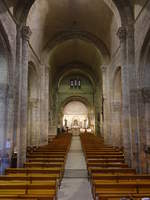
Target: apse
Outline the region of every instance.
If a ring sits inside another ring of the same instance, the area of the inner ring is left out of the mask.
[[[73,101],[69,102],[64,108],[63,115],[63,125],[64,127],[68,127],[69,129],[76,128],[88,128],[88,109],[85,104],[79,101]]]

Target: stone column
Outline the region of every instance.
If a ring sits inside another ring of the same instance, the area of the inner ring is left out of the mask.
[[[5,151],[5,147],[6,131],[6,107],[7,91],[8,89],[7,84],[5,84],[1,83],[0,86],[0,158],[3,158],[4,156]]]
[[[127,35],[126,28],[124,27],[120,27],[117,34],[120,40],[120,49],[121,65],[121,73],[122,79],[121,77],[122,83],[122,124],[123,140],[123,144],[125,156],[126,161],[130,166],[131,164],[131,139],[130,134],[129,119],[130,115],[129,104],[129,79],[128,74],[127,57],[126,50],[127,48],[126,43]]]
[[[100,135],[100,102],[101,104],[100,99],[101,101],[100,96],[100,85],[99,87],[100,83],[99,85],[98,83],[95,89],[94,101],[95,107],[95,133],[98,135]]]
[[[112,135],[112,142],[113,146],[123,147],[122,146],[122,134],[121,119],[121,102],[117,101],[119,102],[116,101],[114,103],[113,101],[111,108],[112,106],[112,131],[111,129]]]
[[[132,153],[132,166],[137,169],[138,172],[140,172],[140,162],[139,158],[140,144],[139,138],[140,139],[139,135],[138,122],[138,97],[137,82],[137,78],[135,62],[135,56],[134,37],[134,26],[133,24],[129,24],[127,27],[127,57],[128,75],[129,86],[130,112],[130,134],[132,137],[131,141],[132,141],[131,145]]]
[[[17,117],[15,119],[16,123],[15,124],[17,139],[17,144],[18,160],[18,164],[17,162],[18,167],[22,166],[26,159],[26,155],[27,135],[27,115],[28,87],[28,43],[31,33],[29,27],[25,26],[23,26],[22,29],[18,29],[17,32],[17,36],[18,44],[17,48],[19,48],[19,49],[17,53],[19,53],[15,56],[19,57],[17,62],[16,65],[16,72],[19,68],[18,78],[17,76],[16,84],[18,84],[18,86],[16,86],[16,100],[17,98],[16,113]],[[21,48],[21,52],[20,50]]]
[[[14,121],[14,101],[13,86],[9,86],[8,92],[7,95],[7,120],[6,118],[7,124],[6,130],[7,136],[6,134],[6,139],[8,143],[8,145],[6,145],[10,147],[7,147],[7,154],[9,155],[9,161],[11,158],[13,147],[13,130],[14,126],[13,128],[14,123],[13,125]]]
[[[48,144],[49,127],[49,67],[46,66],[45,73],[45,124],[46,122],[45,127],[45,140]]]
[[[44,65],[42,65],[41,68],[41,108],[40,106],[41,112],[41,124],[40,139],[41,137],[40,142],[40,144],[43,145],[48,143],[48,137],[49,121],[49,104],[48,106],[49,102],[49,72],[48,68]]]
[[[22,58],[22,40],[21,27],[17,25],[16,30],[17,28],[16,43],[16,63],[14,77],[14,89],[15,93],[14,104],[14,128],[13,139],[14,143],[13,148],[13,152],[18,152],[20,148],[20,103],[20,91],[21,83],[20,85],[22,74],[22,62],[21,64]]]
[[[8,159],[6,156],[6,129],[7,121],[6,123],[7,115],[7,101],[6,103],[7,97],[7,93],[8,87],[7,89],[7,84],[1,83],[0,84],[0,174],[4,174],[3,173],[6,167],[8,167],[7,163]]]
[[[28,134],[28,144],[32,146],[39,146],[40,140],[39,127],[40,129],[39,124],[39,100],[37,98],[34,98],[30,99],[28,104],[29,110],[29,120],[31,120],[27,123],[29,123]]]
[[[146,173],[150,173],[150,87],[144,87],[141,92],[142,94],[142,101],[144,104],[144,113],[143,117],[144,121],[144,126],[142,132],[144,132],[143,137],[144,138],[145,135],[146,143],[142,140],[145,140],[143,139],[139,142],[143,143],[140,145],[144,148],[140,150],[143,150],[144,149],[145,156],[144,157],[143,152],[141,152],[143,156],[143,158],[141,158],[143,162],[142,165],[146,164],[146,168],[145,172],[143,168],[143,172]],[[147,159],[144,159],[145,158]]]
[[[108,92],[109,94],[108,87],[108,80],[107,67],[109,66],[105,65],[102,65],[101,68],[102,74],[103,94],[103,98],[102,100],[103,108],[102,112],[103,116],[103,120],[102,118],[103,122],[102,121],[103,125],[103,131],[104,139],[105,143],[110,144],[111,144],[112,139],[111,139],[110,122],[110,110],[109,97]]]
[[[50,114],[49,119],[49,137],[55,137],[57,134],[56,119],[56,105],[55,107],[56,102],[54,101],[56,101],[55,88],[55,84],[53,84],[52,79],[52,73],[50,70],[49,76],[50,74],[49,83],[50,81],[49,88],[49,110]]]

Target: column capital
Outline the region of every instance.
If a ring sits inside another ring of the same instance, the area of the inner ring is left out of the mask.
[[[125,41],[126,40],[127,32],[125,27],[119,27],[117,34],[117,35],[120,40],[121,41]]]
[[[26,39],[24,40],[29,41],[30,37],[32,33],[30,27],[28,26],[23,26],[22,29],[22,35],[23,39]]]

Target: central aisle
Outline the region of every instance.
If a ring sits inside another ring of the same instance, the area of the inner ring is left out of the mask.
[[[70,150],[68,154],[65,170],[64,178],[63,178],[60,190],[58,192],[58,200],[90,200],[94,199],[92,197],[90,184],[88,181],[88,179],[86,165],[81,145],[80,138],[79,136],[72,136],[72,140]]]

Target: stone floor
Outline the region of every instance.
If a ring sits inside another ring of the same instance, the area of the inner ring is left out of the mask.
[[[93,200],[92,196],[91,191],[90,183],[88,181],[87,174],[86,165],[81,145],[80,138],[79,136],[73,136],[72,139],[72,141],[65,168],[65,172],[60,189],[58,192],[58,200]]]

